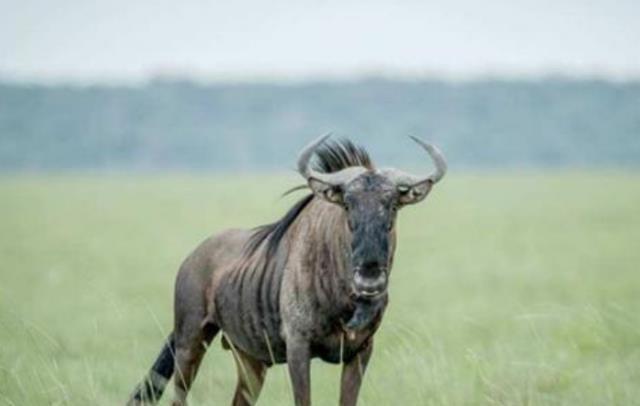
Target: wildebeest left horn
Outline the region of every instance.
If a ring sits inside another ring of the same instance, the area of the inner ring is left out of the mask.
[[[433,162],[435,167],[435,171],[425,177],[422,177],[400,171],[396,169],[386,169],[382,171],[391,180],[398,185],[412,186],[418,184],[428,181],[433,185],[442,179],[446,173],[447,169],[447,164],[444,156],[440,150],[435,146],[425,142],[414,136],[409,137],[426,150]]]
[[[357,176],[368,170],[363,167],[349,167],[334,173],[325,173],[319,172],[313,169],[310,164],[311,159],[316,149],[326,141],[333,133],[327,133],[308,144],[300,153],[297,164],[299,173],[307,180],[315,179],[329,185],[336,186],[345,184]]]

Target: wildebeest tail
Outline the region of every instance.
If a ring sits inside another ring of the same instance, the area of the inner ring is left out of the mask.
[[[160,399],[168,382],[173,374],[175,365],[174,359],[175,349],[175,341],[173,333],[167,338],[161,351],[149,372],[142,381],[135,389],[130,398],[127,404],[129,406],[154,404]]]

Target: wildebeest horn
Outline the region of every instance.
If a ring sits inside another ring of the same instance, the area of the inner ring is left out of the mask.
[[[327,140],[333,133],[326,133],[310,143],[301,151],[297,162],[298,170],[303,177],[308,180],[312,178],[327,184],[335,186],[345,184],[357,176],[368,170],[363,167],[349,167],[334,173],[324,173],[316,171],[311,167],[310,162],[315,150]]]
[[[441,180],[444,176],[447,170],[447,163],[441,151],[435,146],[425,142],[414,136],[409,137],[426,150],[435,165],[435,171],[426,177],[422,177],[400,171],[396,169],[385,169],[381,170],[385,175],[397,185],[403,185],[410,186],[429,181],[434,184]]]

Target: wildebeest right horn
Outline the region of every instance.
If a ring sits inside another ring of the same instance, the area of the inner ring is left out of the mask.
[[[411,174],[395,169],[384,169],[380,171],[384,174],[396,184],[401,185],[411,186],[429,181],[431,184],[435,184],[443,178],[447,170],[447,164],[444,156],[440,150],[434,145],[427,143],[416,137],[410,136],[411,139],[424,148],[429,155],[435,166],[435,170],[430,174],[426,176],[419,176]]]
[[[363,167],[349,167],[334,173],[325,173],[319,172],[313,169],[310,164],[311,159],[316,149],[326,141],[333,133],[327,133],[308,144],[300,153],[297,164],[299,173],[308,181],[311,179],[315,179],[329,185],[336,186],[345,184],[359,175],[368,170]]]

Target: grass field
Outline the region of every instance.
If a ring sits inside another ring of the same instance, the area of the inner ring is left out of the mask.
[[[425,203],[405,209],[401,214],[397,260],[391,280],[391,304],[376,342],[376,349],[363,389],[361,405],[640,405],[640,174],[610,173],[533,173],[450,175]],[[299,180],[290,176],[228,178],[199,176],[97,176],[0,177],[0,405],[122,405],[157,353],[172,324],[172,287],[176,269],[184,257],[207,235],[230,226],[253,226],[277,218],[295,199],[278,195]],[[191,396],[192,405],[228,405],[236,382],[231,356],[216,341],[206,357]],[[339,368],[317,361],[312,370],[314,405],[337,405]],[[292,404],[284,367],[271,368],[259,405]],[[170,386],[161,404],[168,404],[174,389]]]

